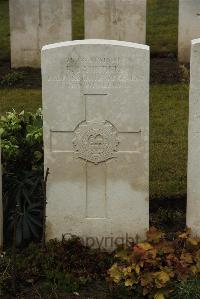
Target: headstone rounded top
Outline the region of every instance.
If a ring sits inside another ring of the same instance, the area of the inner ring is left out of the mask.
[[[53,49],[61,47],[75,46],[78,45],[107,45],[120,46],[136,48],[140,49],[149,50],[149,46],[141,44],[123,41],[112,40],[102,39],[84,39],[86,40],[81,40],[67,41],[58,43],[50,44],[43,46],[42,51]]]

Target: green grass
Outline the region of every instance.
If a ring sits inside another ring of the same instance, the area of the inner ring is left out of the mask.
[[[176,85],[155,85],[151,87],[150,100],[150,197],[155,198],[186,197],[186,171],[187,165],[187,137],[188,115],[188,85],[184,84],[180,84]]]
[[[9,10],[8,8],[9,4],[7,0],[0,0],[0,63],[3,61],[9,61],[10,59],[10,43],[9,24]]]
[[[14,109],[19,112],[23,110],[33,112],[37,110],[37,108],[41,107],[42,100],[41,90],[39,89],[22,89],[18,88],[20,89],[0,89],[0,115],[4,114],[5,112],[10,111]]]
[[[73,0],[72,3],[72,34],[73,40],[77,40],[84,39],[84,0]]]
[[[177,50],[178,28],[178,0],[148,0],[147,13],[147,43],[151,48],[151,54],[171,53],[177,54]]]

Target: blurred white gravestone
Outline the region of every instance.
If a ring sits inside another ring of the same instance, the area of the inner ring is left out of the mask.
[[[71,24],[71,0],[9,0],[10,21],[11,43],[11,61],[12,67],[40,67],[40,51],[43,45],[67,40],[71,40],[72,33]]]
[[[2,173],[1,158],[1,137],[0,139],[0,250],[3,246],[3,210],[2,195]]]
[[[190,62],[191,41],[193,39],[199,38],[200,36],[200,0],[179,0],[179,20],[178,41],[178,58],[180,62]]]
[[[200,100],[200,84],[199,86],[200,78],[200,39],[192,40],[191,61],[190,91],[189,106],[189,119],[188,142],[188,181],[187,188],[188,192],[187,197],[187,226],[192,228],[192,231],[200,236]]]
[[[48,166],[50,170],[47,188],[47,238],[60,238],[62,234],[70,234],[77,235],[83,238],[91,238],[92,246],[111,247],[114,244],[106,244],[108,237],[111,243],[116,241],[116,238],[134,237],[138,234],[143,237],[149,225],[149,194],[148,190],[149,172],[149,50],[148,46],[124,42],[104,40],[86,40],[54,44],[43,47],[42,52],[43,106],[44,120],[44,140],[45,170]]]
[[[98,38],[118,40],[139,43],[144,44],[146,40],[146,0],[85,0],[85,4],[84,8],[85,12],[85,38]]]

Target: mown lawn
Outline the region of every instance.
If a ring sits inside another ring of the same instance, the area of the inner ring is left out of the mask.
[[[150,194],[151,198],[178,198],[186,196],[186,180],[187,158],[187,137],[188,115],[188,84],[164,85],[152,85],[150,91]]]
[[[10,57],[10,42],[9,23],[9,12],[8,6],[9,8],[9,2],[6,0],[0,0],[0,64],[1,64],[6,61],[9,61]]]
[[[154,55],[156,54],[160,56],[164,54],[173,53],[175,56],[177,53],[178,26],[178,0],[148,0],[147,13],[147,43],[151,48],[151,54]]]
[[[170,83],[172,84],[161,84],[151,85],[150,92],[150,198],[173,198],[186,197],[186,174],[187,152],[187,133],[188,111],[188,84]],[[148,0],[147,21],[147,42],[151,47],[151,54],[161,56],[168,54],[175,56],[177,51],[177,42],[178,0]],[[0,115],[12,109],[19,111],[23,110],[34,111],[41,106],[41,89],[38,85],[38,88],[20,88],[0,89]],[[0,0],[0,66],[4,65],[4,61],[8,60],[10,55],[9,44],[8,5],[8,0]],[[73,0],[73,39],[81,39],[84,37],[83,24],[83,0]],[[162,58],[157,62],[158,73],[162,66]],[[164,72],[170,74],[168,67]],[[152,68],[151,73],[156,72]],[[154,68],[154,63],[151,67]],[[30,77],[32,76],[30,71]]]
[[[84,0],[73,0],[72,3],[72,34],[73,40],[85,39],[84,38]]]
[[[14,88],[12,89],[0,89],[0,115],[4,114],[8,111],[10,111],[13,109],[19,112],[23,110],[32,112],[36,111],[40,106],[41,108],[42,100],[41,89],[30,89]]]

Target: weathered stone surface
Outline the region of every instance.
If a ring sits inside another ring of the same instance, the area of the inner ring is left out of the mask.
[[[139,43],[144,44],[146,39],[146,0],[85,0],[85,38],[98,38],[118,40]]]
[[[67,40],[71,40],[71,0],[10,0],[10,21],[11,43],[11,61],[12,67],[40,67],[40,50],[43,45]]]
[[[110,242],[121,242],[119,238],[134,237],[139,234],[142,238],[149,225],[148,192],[149,156],[149,125],[148,121],[149,113],[149,46],[124,42],[104,40],[87,40],[61,43],[43,47],[42,56],[44,136],[45,170],[48,166],[50,170],[47,191],[47,238],[60,238],[62,234],[74,234],[82,237],[85,241],[90,240],[90,245],[96,246],[101,242],[101,247],[109,248],[115,246]]]
[[[1,160],[1,137],[0,140],[0,249],[2,248],[3,244],[3,212],[2,197],[2,175]]]
[[[195,39],[200,37],[200,1],[198,0],[179,0],[179,20],[178,41],[178,58],[180,62],[188,62],[190,61],[191,39]]]
[[[200,101],[199,103],[200,95],[200,84],[199,86],[200,78],[200,39],[192,40],[191,63],[191,70],[190,87],[189,110],[189,120],[188,143],[188,183],[187,188],[188,192],[187,197],[187,225],[192,228],[192,231],[200,236],[200,173]]]

